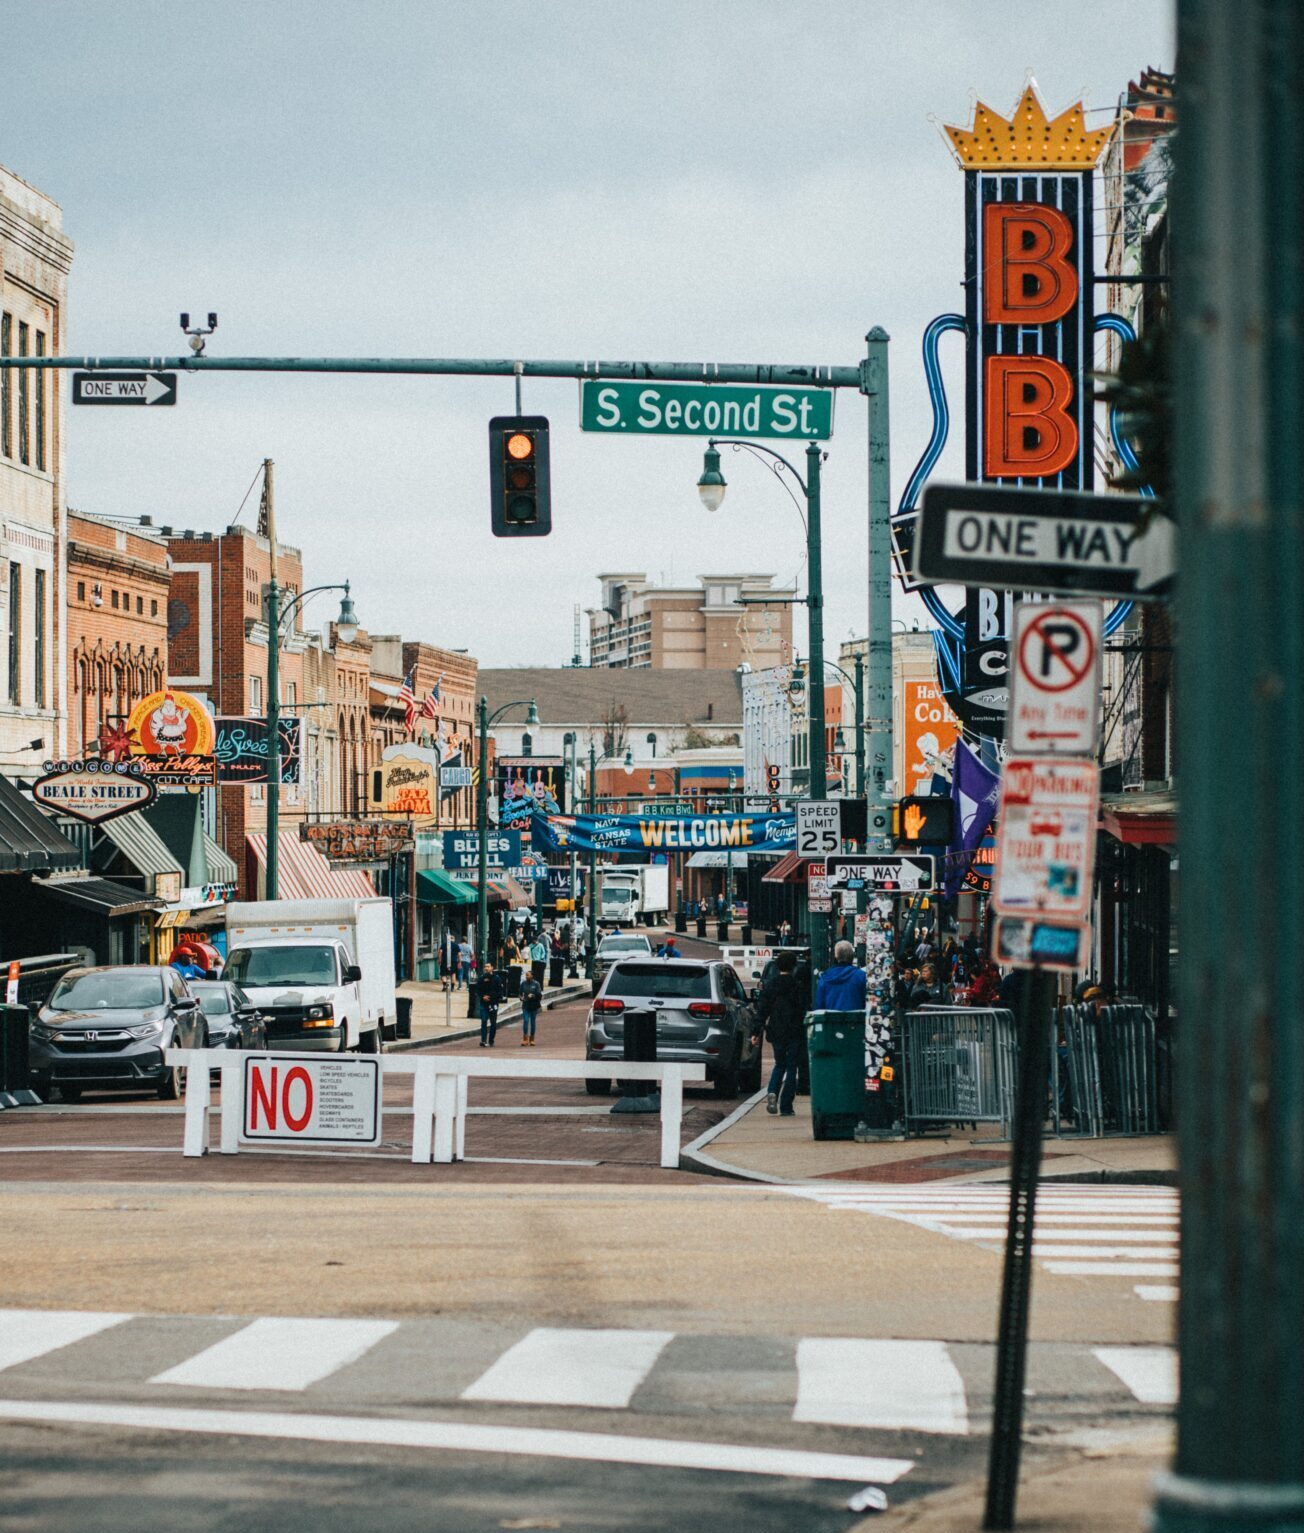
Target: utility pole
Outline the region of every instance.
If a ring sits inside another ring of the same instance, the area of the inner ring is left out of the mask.
[[[274,497],[274,462],[269,458],[264,460],[263,501],[266,529],[270,544],[267,607],[268,636],[267,699],[268,778],[267,789],[265,886],[267,899],[273,901],[279,898],[279,799],[281,775],[279,675],[280,621],[280,596],[278,582],[278,554]]]
[[[1304,392],[1304,12],[1296,0],[1261,0],[1247,8],[1214,0],[1179,0],[1177,69],[1182,101],[1173,204],[1172,365],[1174,476],[1181,567],[1177,591],[1176,755],[1180,768],[1180,923],[1178,1123],[1181,1200],[1180,1396],[1175,1472],[1159,1478],[1154,1526],[1158,1533],[1286,1533],[1304,1526],[1304,1048],[1300,1023],[1299,946],[1304,927],[1304,819],[1264,763],[1304,760],[1304,717],[1299,682],[1304,669],[1304,464],[1298,440]]]
[[[892,775],[894,758],[892,692],[891,575],[888,333],[877,325],[866,335],[867,349],[863,385],[868,401],[868,459],[869,483],[868,564],[867,719],[869,770],[869,823],[868,850],[892,851],[890,817],[886,784]]]
[[[476,951],[477,975],[482,975],[487,951],[488,928],[487,887],[487,870],[488,798],[487,767],[488,710],[486,697],[480,696],[478,707],[478,727],[479,749],[477,792],[477,936]]]
[[[586,897],[587,946],[586,951],[586,977],[592,982],[598,933],[597,916],[598,909],[596,845],[591,838],[588,856],[588,891]],[[596,777],[597,755],[595,745],[591,737],[589,749],[589,767],[587,789],[588,810],[591,820],[596,811]]]

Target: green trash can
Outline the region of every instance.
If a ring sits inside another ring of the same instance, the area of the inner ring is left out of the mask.
[[[865,1051],[865,1013],[860,1011],[816,1010],[806,1015],[812,1128],[815,1140],[851,1139],[864,1111]]]

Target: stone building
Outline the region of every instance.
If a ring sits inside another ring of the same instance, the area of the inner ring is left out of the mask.
[[[692,587],[656,587],[641,573],[601,574],[602,605],[590,611],[590,663],[592,667],[731,670],[745,663],[757,671],[787,662],[792,655],[791,599],[795,587],[775,587],[773,574],[702,575]],[[746,596],[752,604],[739,606],[738,597]]]
[[[0,757],[10,770],[34,772],[43,758],[65,753],[63,721],[66,707],[64,524],[64,443],[62,393],[49,371],[0,369]],[[63,232],[60,206],[7,169],[0,166],[0,354],[32,357],[59,353],[66,330],[66,295],[74,246]]]

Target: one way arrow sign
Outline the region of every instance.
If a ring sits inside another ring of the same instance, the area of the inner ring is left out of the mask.
[[[992,588],[1134,600],[1160,600],[1170,595],[1176,568],[1175,526],[1151,498],[969,484],[930,486],[923,495],[914,571],[921,579]]]
[[[144,372],[136,373],[114,372],[75,372],[73,376],[72,403],[80,405],[175,405],[177,398],[177,374],[173,372]]]

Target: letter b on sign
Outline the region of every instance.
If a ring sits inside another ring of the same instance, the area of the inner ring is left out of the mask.
[[[1045,204],[989,203],[983,209],[983,271],[988,275],[983,290],[983,323],[1035,325],[1051,323],[1063,317],[1072,307],[1078,295],[1078,276],[1070,256],[1073,243],[1073,226],[1063,212]]]
[[[984,461],[985,478],[1049,478],[1065,470],[1077,455],[1079,437],[1076,424],[1069,412],[1074,396],[1073,380],[1067,369],[1055,359],[1034,355],[997,355],[988,357],[986,367],[987,404]]]

